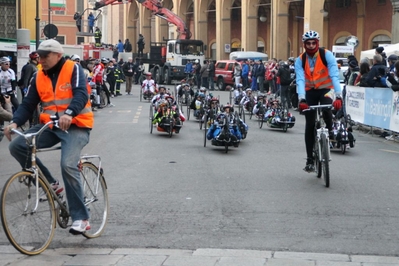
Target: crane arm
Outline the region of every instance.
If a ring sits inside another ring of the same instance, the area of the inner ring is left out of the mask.
[[[182,19],[174,13],[168,9],[162,6],[162,1],[158,0],[135,0],[139,3],[144,6],[151,11],[153,15],[157,16],[176,26],[177,28],[178,35],[177,39],[190,39],[192,34],[191,33]],[[101,0],[95,3],[95,10],[107,5],[122,3],[122,0]],[[134,0],[128,0],[128,2],[132,2]]]

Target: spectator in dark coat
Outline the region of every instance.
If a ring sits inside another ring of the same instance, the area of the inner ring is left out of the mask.
[[[382,56],[379,54],[377,54],[373,56],[373,65],[369,73],[368,74],[367,80],[366,80],[369,87],[387,87],[386,84],[385,78],[386,74],[386,69],[387,69],[386,65],[384,65]]]

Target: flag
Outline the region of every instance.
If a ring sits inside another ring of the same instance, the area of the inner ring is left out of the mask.
[[[65,11],[66,7],[65,0],[50,0],[50,8],[54,11]]]

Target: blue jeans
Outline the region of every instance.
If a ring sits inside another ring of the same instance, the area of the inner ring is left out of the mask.
[[[36,140],[37,148],[49,148],[61,142],[61,163],[60,163],[69,209],[70,214],[73,221],[78,220],[85,220],[89,218],[89,214],[83,200],[83,187],[78,166],[82,149],[89,141],[90,130],[71,125],[67,133],[59,129],[52,130],[48,128]],[[28,155],[28,148],[24,138],[20,136],[18,136],[10,143],[9,148],[11,154],[20,164],[22,168],[26,169],[31,167],[30,152]],[[37,157],[36,159],[39,167],[47,179],[51,183],[56,182],[56,180],[49,171]],[[26,131],[26,133],[33,132],[37,132],[43,125],[39,124]]]

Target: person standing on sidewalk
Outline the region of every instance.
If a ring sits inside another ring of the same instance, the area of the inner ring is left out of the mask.
[[[215,64],[213,60],[209,60],[208,67],[208,85],[210,90],[213,91],[214,91],[214,85],[215,69]]]
[[[126,95],[131,95],[131,93],[133,82],[133,77],[135,73],[135,66],[134,66],[132,57],[129,57],[127,62],[123,65],[123,71],[126,81]]]

